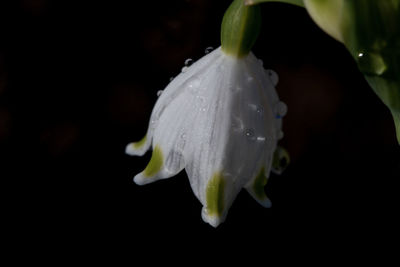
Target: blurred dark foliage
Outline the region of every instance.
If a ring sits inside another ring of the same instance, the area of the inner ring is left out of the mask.
[[[276,70],[280,78],[277,90],[289,109],[284,121],[285,138],[280,142],[292,155],[292,164],[282,176],[272,175],[266,190],[273,203],[272,209],[263,209],[244,192],[240,194],[231,208],[226,222],[215,230],[201,221],[201,205],[192,193],[185,172],[173,178],[142,187],[135,185],[131,179],[146,166],[150,156],[132,158],[123,154],[127,142],[138,140],[144,135],[157,92],[166,86],[171,76],[177,76],[186,58],[199,59],[207,46],[219,47],[220,24],[223,13],[230,1],[195,0],[151,1],[77,1],[19,0],[0,4],[0,175],[5,208],[10,212],[5,221],[16,227],[14,242],[29,247],[43,241],[47,250],[54,244],[72,242],[76,253],[85,253],[87,247],[125,242],[158,248],[168,246],[170,240],[185,244],[206,240],[210,243],[233,241],[242,238],[268,244],[281,251],[299,246],[306,240],[316,246],[309,249],[329,253],[323,247],[338,241],[342,242],[344,252],[355,253],[351,248],[382,242],[384,236],[389,236],[396,222],[399,201],[396,184],[400,174],[400,150],[395,139],[394,127],[389,112],[368,86],[345,48],[318,29],[301,8],[272,3],[263,5],[263,29],[253,52],[264,61],[264,67]],[[52,253],[67,257],[53,246]]]

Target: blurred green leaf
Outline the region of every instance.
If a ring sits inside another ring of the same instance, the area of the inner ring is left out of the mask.
[[[279,2],[286,3],[299,6],[304,7],[304,5],[303,0],[244,0],[246,5],[252,5],[259,4],[265,2]]]
[[[369,0],[344,0],[342,28],[345,45],[356,61],[360,70],[374,91],[383,102],[390,110],[393,116],[397,133],[397,138],[400,145],[400,0],[387,0],[383,1]]]

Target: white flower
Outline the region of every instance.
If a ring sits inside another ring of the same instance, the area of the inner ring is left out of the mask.
[[[274,88],[278,80],[276,72],[264,70],[261,62],[251,52],[246,56],[239,58],[228,55],[218,48],[196,62],[179,75],[168,85],[159,98],[153,110],[148,130],[145,138],[138,142],[129,144],[125,152],[130,155],[143,155],[152,145],[153,155],[147,168],[133,178],[136,183],[142,185],[173,176],[185,168],[193,191],[203,206],[202,219],[215,227],[224,221],[229,208],[239,192],[243,187],[263,206],[270,207],[271,203],[265,194],[263,188],[269,176],[274,152],[277,147],[277,141],[284,135],[281,131],[281,121],[286,112],[286,105],[280,101]]]

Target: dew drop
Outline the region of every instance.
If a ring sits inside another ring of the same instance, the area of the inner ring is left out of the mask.
[[[183,133],[180,135],[181,139],[185,140],[186,136],[186,133]]]
[[[174,79],[174,77],[170,77],[169,81],[172,82]]]
[[[193,59],[189,58],[187,59],[186,59],[184,63],[186,67],[187,66],[188,67],[192,65],[193,63]]]
[[[251,83],[252,81],[253,83],[254,78],[251,76],[247,76],[247,82]]]
[[[283,102],[281,101],[277,103],[275,107],[275,114],[277,115],[275,115],[277,119],[279,119],[286,115],[287,111],[287,105]]]
[[[214,48],[210,46],[211,47],[207,47],[205,50],[205,54],[209,54]]]
[[[204,103],[205,101],[205,97],[201,96],[197,95],[199,96],[196,96],[197,101],[200,103]]]
[[[254,134],[254,130],[252,129],[246,129],[245,134],[246,137],[250,140],[255,140]]]
[[[278,74],[274,71],[270,69],[266,69],[265,71],[267,75],[267,76],[271,83],[275,86],[278,84],[279,78]]]
[[[163,94],[163,90],[159,90],[158,92],[157,90],[157,95],[158,97],[161,96],[162,92]]]
[[[255,104],[250,103],[249,105],[248,103],[249,108],[253,111],[255,111],[258,115],[262,115],[264,112],[264,111],[262,107]]]
[[[381,75],[387,70],[387,66],[381,54],[376,52],[364,51],[358,53],[358,60],[357,58],[359,69],[360,69],[362,73],[369,75]]]
[[[187,65],[186,67],[185,65],[181,70],[182,73],[185,73],[188,69]]]
[[[258,60],[258,61],[261,67],[262,65],[263,67],[263,60],[259,59]]]
[[[257,142],[258,141],[262,142],[265,141],[266,138],[262,136],[258,136],[257,138]]]
[[[195,92],[198,88],[200,85],[200,80],[197,78],[191,78],[193,79],[189,80],[188,85],[188,89],[193,92]]]
[[[157,119],[152,119],[154,120],[151,120],[150,124],[150,128],[154,129],[155,128],[158,121]]]

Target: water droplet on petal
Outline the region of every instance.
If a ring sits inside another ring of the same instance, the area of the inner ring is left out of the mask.
[[[265,71],[267,75],[267,76],[271,83],[275,86],[278,84],[279,78],[278,74],[274,71],[270,69],[266,69]]]
[[[265,141],[266,138],[262,136],[258,136],[257,139],[257,141],[261,141],[259,142],[264,141]]]
[[[254,131],[253,129],[246,129],[245,134],[245,135],[247,138],[248,139],[252,141],[255,140]]]
[[[206,98],[204,96],[198,95],[196,97],[196,103],[195,103],[197,108],[199,108],[199,110],[204,112],[205,111],[206,111],[208,107],[206,102]]]
[[[275,107],[275,114],[277,115],[275,115],[277,119],[279,119],[286,115],[287,111],[287,105],[283,102],[281,101],[277,103]]]
[[[205,101],[205,97],[201,96],[197,95],[199,96],[196,96],[197,101],[200,103],[204,103]]]
[[[186,67],[185,65],[181,70],[182,73],[185,73],[188,69],[187,65]]]
[[[186,133],[183,133],[180,135],[181,139],[185,139],[186,137]]]
[[[358,65],[362,73],[369,75],[381,75],[387,70],[387,66],[381,54],[374,52],[365,51],[363,52],[359,52],[358,55]]]
[[[163,90],[159,90],[158,92],[157,90],[157,95],[158,97],[161,96],[162,92],[163,94]]]
[[[255,111],[258,115],[262,115],[264,111],[262,107],[255,104],[251,104],[252,103],[248,104],[248,105],[252,111]]]
[[[197,77],[195,77],[193,78],[188,81],[188,85],[187,85],[189,90],[193,93],[197,91],[198,87],[199,87],[201,82],[200,81]]]
[[[193,61],[193,59],[189,58],[187,59],[186,59],[184,64],[186,65],[184,66],[190,67],[188,66],[192,65]]]
[[[174,80],[174,77],[171,77],[169,80],[170,82]]]
[[[254,77],[250,76],[247,76],[247,82],[251,83],[252,82],[254,81]]]
[[[259,59],[258,60],[258,61],[261,67],[262,65],[263,67],[263,60]]]
[[[211,47],[207,47],[205,50],[205,54],[209,54],[214,48],[210,46]]]
[[[150,124],[150,128],[153,129],[155,128],[158,121],[158,119],[155,119],[151,120]]]

